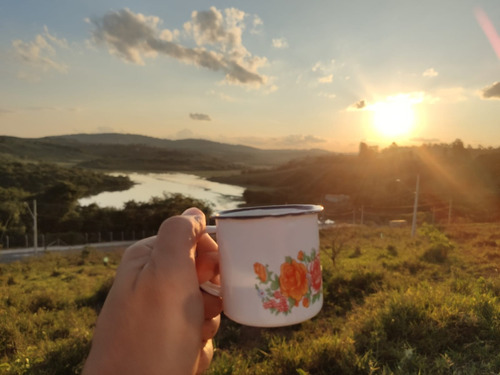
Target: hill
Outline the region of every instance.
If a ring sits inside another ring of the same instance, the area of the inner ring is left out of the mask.
[[[275,166],[295,159],[313,155],[323,155],[329,152],[321,150],[266,150],[240,145],[233,145],[198,139],[171,140],[130,134],[78,134],[37,138],[23,138],[0,136],[0,154],[8,155],[27,160],[33,160],[68,164],[89,168],[111,170],[129,170],[140,171],[147,170],[152,171],[238,169]]]

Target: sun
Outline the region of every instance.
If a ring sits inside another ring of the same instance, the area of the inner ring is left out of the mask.
[[[413,128],[415,123],[415,113],[413,108],[414,100],[406,95],[397,95],[399,96],[389,97],[386,100],[375,103],[370,106],[370,109],[373,113],[373,124],[378,133],[385,138],[396,138],[405,136],[409,134]]]

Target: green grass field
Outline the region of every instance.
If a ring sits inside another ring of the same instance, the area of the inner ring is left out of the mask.
[[[215,340],[217,350],[208,374],[500,374],[500,231],[493,225],[478,225],[451,226],[443,231],[423,224],[416,238],[411,238],[409,228],[350,227],[333,228],[321,232],[321,249],[325,301],[323,309],[316,318],[298,325],[284,328],[264,329],[241,326],[224,318]],[[121,251],[101,253],[94,249],[86,249],[82,252],[67,255],[51,254],[21,262],[0,265],[0,374],[64,374],[79,373],[88,350],[96,317],[112,281]],[[109,257],[107,264],[102,259]]]

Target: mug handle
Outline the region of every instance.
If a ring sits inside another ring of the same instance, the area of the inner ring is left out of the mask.
[[[199,286],[204,291],[212,295],[219,297],[221,297],[221,286],[213,283],[209,281],[207,281]],[[206,228],[206,233],[211,234],[216,234],[216,226],[214,225],[207,225]]]

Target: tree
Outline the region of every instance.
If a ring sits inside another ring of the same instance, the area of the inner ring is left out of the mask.
[[[0,237],[3,242],[4,236],[10,233],[15,234],[21,234],[25,232],[25,227],[22,218],[22,213],[25,209],[23,205],[23,201],[28,194],[19,189],[13,188],[7,189],[0,187]]]

